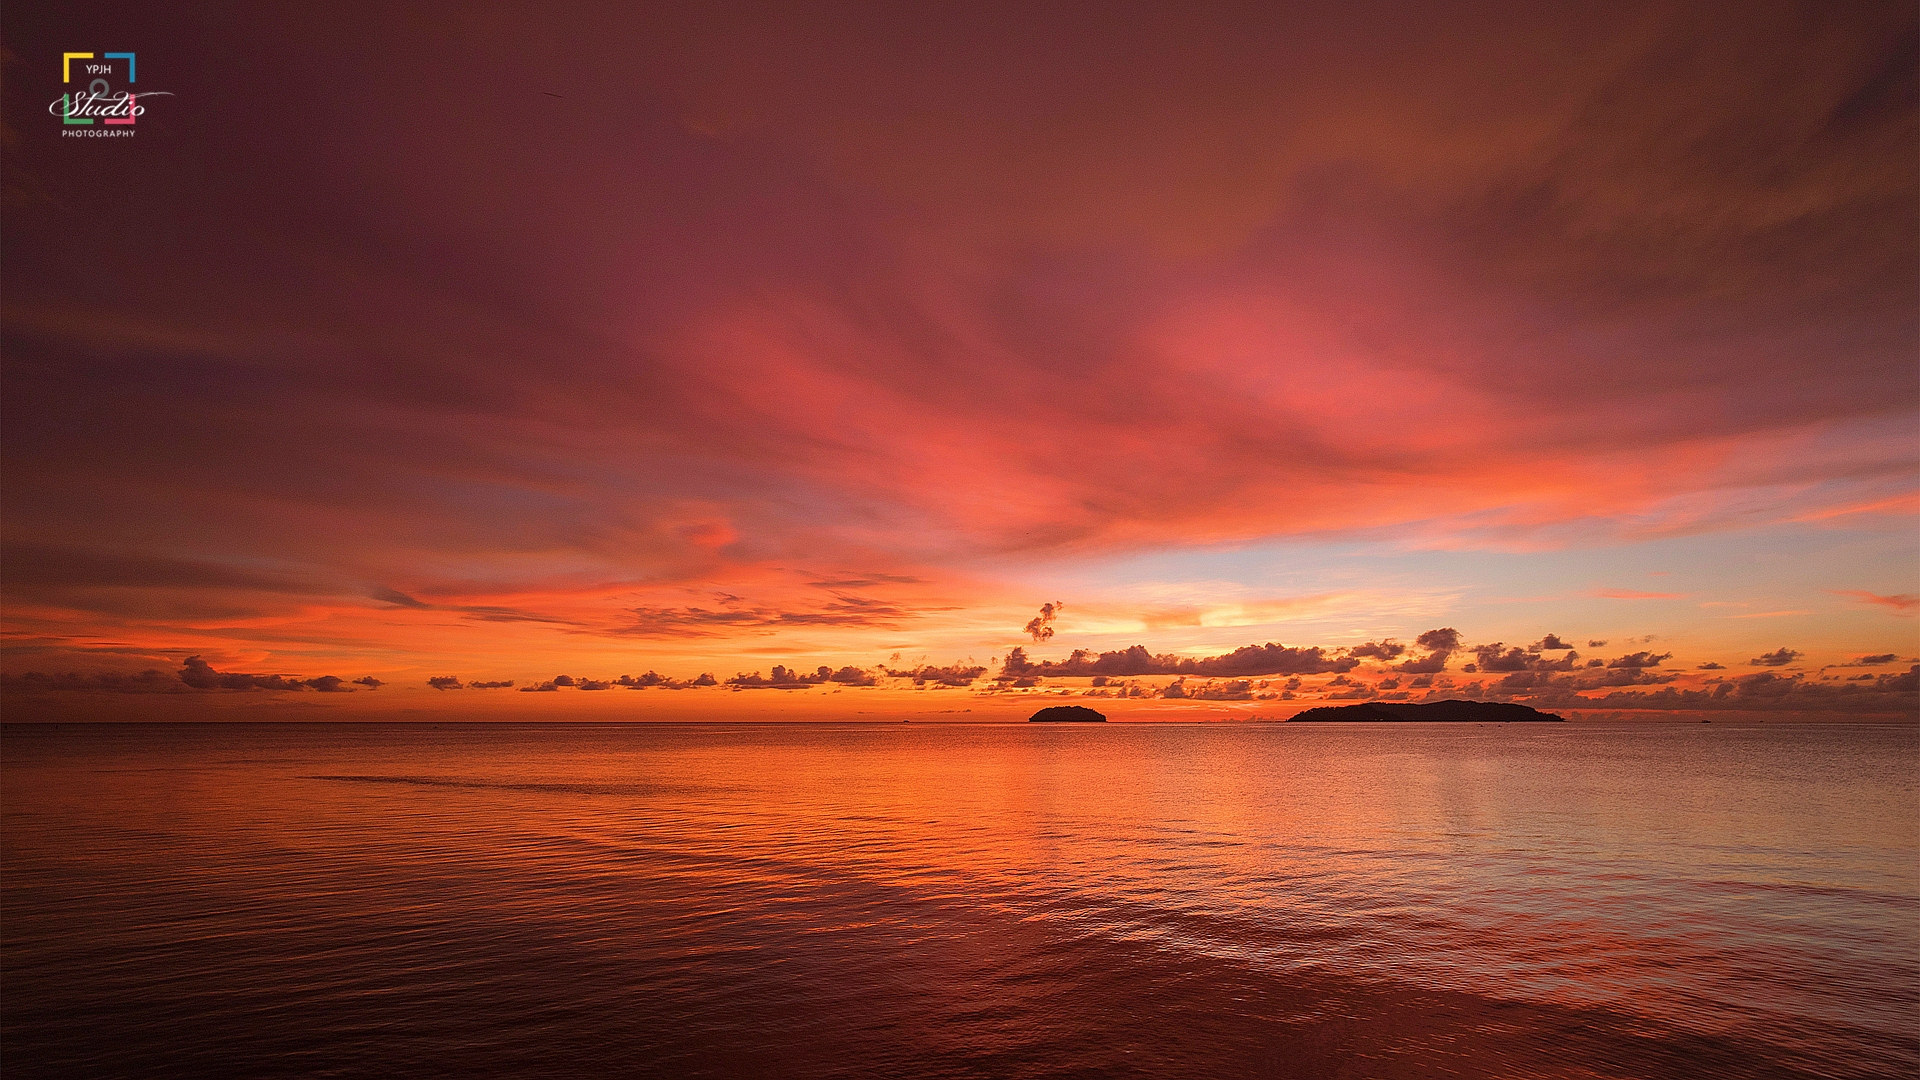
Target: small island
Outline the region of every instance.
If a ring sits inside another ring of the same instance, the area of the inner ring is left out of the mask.
[[[1107,718],[1101,713],[1093,709],[1081,706],[1052,706],[1041,709],[1030,718],[1029,723],[1072,722],[1107,722]]]
[[[1372,702],[1336,707],[1319,707],[1306,710],[1292,717],[1289,722],[1353,721],[1430,722],[1565,722],[1565,718],[1556,714],[1541,712],[1526,705],[1458,700],[1446,700],[1423,704],[1388,702]]]

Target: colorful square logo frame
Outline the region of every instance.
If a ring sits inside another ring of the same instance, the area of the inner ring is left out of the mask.
[[[93,125],[96,121],[91,117],[76,117],[73,113],[72,99],[78,95],[71,93],[63,93],[62,98],[63,123],[67,125]],[[98,54],[98,58],[109,61],[123,58],[127,63],[127,81],[130,86],[137,81],[136,54],[131,52],[107,52]],[[96,53],[71,53],[63,53],[62,64],[63,84],[71,82],[73,60],[95,60]],[[125,118],[102,118],[101,122],[107,125],[134,125],[137,112],[132,106],[133,93],[128,90],[129,107]],[[111,93],[110,85],[103,91],[96,91],[90,86],[86,96],[90,98],[97,96],[104,97]],[[95,79],[93,85],[105,85],[105,79]]]

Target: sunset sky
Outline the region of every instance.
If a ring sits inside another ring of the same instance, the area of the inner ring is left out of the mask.
[[[1920,18],[1912,4],[1522,4],[988,5],[379,5],[11,7],[4,34],[3,670],[7,718],[1013,718],[1066,691],[1120,719],[1278,717],[1327,701],[1473,696],[1570,709],[1742,709],[1913,716],[1920,636]],[[57,114],[63,52],[135,51],[148,108],[130,138],[71,138]]]

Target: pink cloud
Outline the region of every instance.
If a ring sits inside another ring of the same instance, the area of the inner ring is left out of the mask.
[[[1883,595],[1857,590],[1828,590],[1836,595],[1851,597],[1861,603],[1886,607],[1896,614],[1908,615],[1920,610],[1920,594],[1905,594]]]
[[[1831,20],[1808,42],[1788,15],[1685,9],[1641,35],[1618,35],[1606,12],[1537,7],[1499,14],[1408,6],[1383,37],[1363,10],[1262,8],[1234,21],[1031,13],[1006,21],[877,4],[838,29],[785,19],[730,20],[695,4],[668,17],[527,13],[474,23],[454,60],[429,20],[371,9],[282,27],[313,58],[391,50],[343,80],[319,59],[288,61],[283,125],[153,162],[155,176],[205,176],[191,200],[80,175],[61,194],[113,242],[77,264],[59,215],[16,214],[7,259],[8,629],[138,642],[140,648],[315,656],[635,638],[691,651],[790,633],[849,650],[918,630],[1034,563],[1280,538],[1378,537],[1440,549],[1517,548],[1911,512],[1913,177],[1906,104],[1878,90],[1907,16]],[[513,90],[548,78],[559,55],[578,100],[621,102],[616,140],[604,116]],[[265,55],[257,27],[208,28],[210,55]],[[369,122],[395,100],[441,120],[424,131]],[[37,142],[18,151],[23,176],[68,168]],[[1172,602],[1143,616],[1157,632],[1201,617]],[[1915,597],[1844,593],[1905,615]],[[1606,599],[1677,599],[1687,594],[1604,589]]]

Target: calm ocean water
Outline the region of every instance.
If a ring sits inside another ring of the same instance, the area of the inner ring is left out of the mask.
[[[1069,1076],[1858,1077],[1920,1075],[1920,730],[1911,727],[1796,725],[1279,725],[1046,727],[904,725],[291,725],[7,726],[0,738],[0,1068],[11,1078],[94,1076]]]

